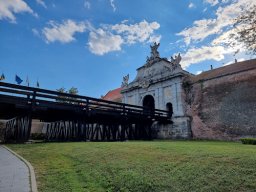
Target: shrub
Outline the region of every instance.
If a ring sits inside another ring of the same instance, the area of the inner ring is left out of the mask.
[[[2,122],[0,122],[0,142],[3,142],[4,140],[5,128],[5,124]]]
[[[44,140],[45,138],[45,134],[41,133],[32,133],[30,137],[32,140]]]
[[[243,138],[239,140],[244,144],[249,144],[256,145],[256,138]]]

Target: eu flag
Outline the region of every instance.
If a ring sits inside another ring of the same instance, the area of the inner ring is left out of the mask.
[[[20,77],[16,75],[15,77],[15,81],[18,82],[16,83],[20,85],[23,81]]]

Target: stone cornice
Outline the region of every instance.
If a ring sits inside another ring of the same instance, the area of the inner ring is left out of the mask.
[[[149,87],[154,84],[165,81],[171,79],[178,77],[180,77],[190,74],[186,71],[182,70],[183,71],[167,76],[156,79],[151,79],[153,80],[147,79],[139,81],[135,81],[131,82],[128,86],[123,88],[121,92],[122,93],[128,92],[133,90],[143,88],[143,85],[142,84],[146,81],[150,82],[149,83],[148,87]]]

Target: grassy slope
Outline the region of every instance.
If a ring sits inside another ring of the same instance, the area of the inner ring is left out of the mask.
[[[256,146],[248,145],[243,145],[239,143],[221,142],[177,141],[175,142],[128,142],[98,143],[94,142],[33,144],[29,145],[7,145],[32,163],[35,169],[39,187],[39,191],[73,191],[77,192],[82,191],[150,191],[256,191]]]

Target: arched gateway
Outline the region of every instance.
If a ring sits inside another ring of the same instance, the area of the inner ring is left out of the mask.
[[[155,104],[154,97],[150,95],[146,95],[143,100],[143,107],[145,107],[144,113],[150,114],[154,112],[155,106]]]
[[[154,110],[155,108],[155,104],[154,97],[150,95],[146,95],[143,100],[143,107],[147,108],[151,110]]]
[[[121,91],[123,98],[122,102],[129,104],[140,105],[146,108],[145,111],[155,109],[168,110],[170,116],[173,123],[165,124],[160,124],[159,122],[155,122],[156,127],[158,135],[155,137],[160,138],[191,138],[190,122],[190,118],[185,114],[185,108],[184,91],[182,85],[184,77],[191,75],[191,74],[184,70],[182,68],[180,64],[181,56],[179,55],[171,58],[171,62],[165,58],[161,58],[159,52],[157,50],[160,44],[155,43],[149,47],[151,47],[151,54],[149,58],[148,56],[146,62],[144,65],[137,69],[137,76],[132,82],[128,84],[128,82],[123,86]]]

